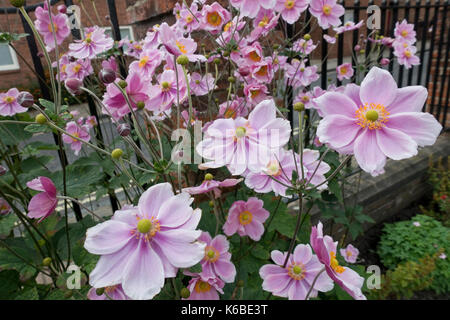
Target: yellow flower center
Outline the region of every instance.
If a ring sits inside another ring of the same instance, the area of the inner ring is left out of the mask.
[[[310,98],[309,97],[305,95],[305,96],[302,97],[302,100],[305,102],[309,102]]]
[[[72,134],[73,136],[79,138],[80,137],[78,132],[76,132]],[[72,138],[72,141],[75,142],[80,141],[74,138]]]
[[[229,109],[225,111],[224,116],[224,117],[228,119],[229,118],[235,119],[237,115],[236,111],[233,109],[229,108]]]
[[[294,7],[295,3],[295,1],[293,0],[286,0],[285,3],[285,7],[288,9],[292,9]]]
[[[252,61],[258,62],[262,59],[261,58],[256,51],[252,51],[248,56]]]
[[[11,96],[7,96],[3,98],[3,101],[9,104],[10,104],[16,101],[17,100],[13,97]]]
[[[408,58],[409,58],[413,55],[412,54],[409,50],[405,50],[404,55]]]
[[[247,210],[245,211],[241,212],[239,216],[239,221],[241,225],[246,225],[251,223],[253,219],[252,213]]]
[[[168,91],[171,87],[170,83],[166,81],[165,81],[161,83],[162,90],[164,91]]]
[[[268,24],[270,20],[268,16],[264,16],[261,20],[258,25],[261,27],[263,27],[267,25]]]
[[[209,262],[213,263],[217,261],[219,259],[220,255],[220,254],[215,248],[211,246],[207,246],[205,249],[205,255],[204,259]]]
[[[91,35],[92,37],[92,33],[88,33],[85,40],[86,43],[89,44],[92,42]]]
[[[251,98],[255,98],[256,97],[260,94],[260,90],[258,89],[254,90],[250,90],[250,92]]]
[[[345,270],[345,268],[339,265],[339,263],[337,259],[336,258],[335,252],[330,252],[330,265],[333,270],[337,273],[343,273]]]
[[[74,73],[78,73],[80,71],[82,67],[80,64],[76,64],[72,69]]]
[[[401,33],[401,36],[406,37],[408,34],[409,33],[405,30],[404,29]]]
[[[185,19],[185,20],[187,23],[191,23],[193,21],[193,17],[190,13]]]
[[[331,14],[332,9],[329,5],[325,5],[322,10],[325,15],[328,16]]]
[[[139,62],[139,68],[144,68],[147,64],[149,60],[149,57],[148,56],[144,56]]]
[[[301,263],[293,263],[295,264],[291,264],[287,269],[288,271],[288,275],[295,280],[302,280],[305,278],[306,274],[305,266]]]
[[[340,72],[341,74],[345,75],[347,72],[347,68],[345,67],[341,67]]]
[[[197,293],[201,293],[210,291],[211,287],[209,283],[200,280],[196,282],[195,289],[195,290]]]
[[[237,128],[235,133],[237,138],[241,138],[245,136],[246,134],[246,128],[242,127],[239,127]]]
[[[53,29],[54,28],[55,33],[58,31],[58,27],[55,23],[53,26],[54,27],[52,29],[52,24],[50,23],[49,22],[48,27],[49,32],[53,32]]]
[[[233,22],[231,21],[227,23],[224,27],[224,32],[226,32],[233,26]]]
[[[207,14],[207,22],[211,25],[215,27],[219,26],[222,22],[222,18],[220,16],[217,12],[211,12]]]
[[[142,46],[140,44],[136,44],[135,43],[134,48],[139,51],[142,50]]]
[[[184,54],[188,53],[187,52],[187,51],[184,45],[183,46],[180,42],[176,41],[176,44],[180,51]]]
[[[145,242],[151,241],[149,240],[156,235],[156,233],[160,231],[160,224],[158,220],[156,218],[152,217],[150,219],[138,217],[136,217],[138,221],[137,228],[133,230],[132,231],[131,233],[136,235],[136,239],[140,239],[142,235],[142,238],[143,236]]]
[[[105,291],[108,295],[109,294],[113,292],[117,289],[118,285],[112,285],[114,286],[109,286],[105,287]]]
[[[258,74],[259,76],[263,76],[267,75],[268,72],[267,67],[268,66],[263,65],[265,66],[261,66],[259,70],[255,73]]]
[[[371,104],[366,103],[364,106],[360,106],[360,108],[355,112],[356,116],[357,124],[364,128],[368,127],[371,130],[375,129],[379,129],[385,126],[385,124],[388,120],[389,113],[382,104],[369,103]]]
[[[277,160],[274,160],[270,161],[267,167],[267,173],[268,175],[276,177],[281,175],[282,171],[281,167],[280,166],[278,161]]]
[[[348,250],[346,253],[347,257],[351,257],[352,256],[352,252]]]

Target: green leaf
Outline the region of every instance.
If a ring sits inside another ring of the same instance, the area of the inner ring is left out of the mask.
[[[24,126],[19,124],[4,124],[0,125],[0,140],[6,145],[16,145],[25,140],[31,139],[32,135],[32,134],[24,130]]]
[[[51,128],[50,127],[46,125],[36,124],[29,124],[31,125],[27,125],[24,129],[26,132],[33,133],[43,133],[52,132]]]
[[[23,277],[28,278],[32,276],[37,270],[31,266],[5,248],[0,248],[0,268],[5,269],[14,269],[18,271]],[[4,241],[16,254],[25,259],[29,263],[36,265],[40,263],[39,258],[35,249],[29,246],[23,238],[4,239]]]
[[[270,257],[270,252],[260,244],[257,244],[256,246],[251,249],[251,251],[250,251],[253,256],[259,259],[266,260],[268,260]]]
[[[199,273],[203,270],[202,269],[201,263],[197,263],[197,264],[189,268],[189,271],[193,273]]]
[[[34,286],[33,288],[28,289],[21,292],[16,296],[15,300],[39,300],[39,295],[37,290]]]
[[[18,290],[20,285],[19,277],[19,273],[17,271],[13,270],[4,270],[0,271],[0,300],[3,300],[10,299],[14,292]]]
[[[39,98],[39,102],[44,108],[45,106],[45,111],[52,111],[50,112],[55,113],[55,106],[54,102],[49,101],[41,98],[40,100]]]
[[[13,214],[10,214],[2,218],[0,218],[0,236],[8,236],[11,232],[14,226],[16,221],[18,220],[17,216]]]

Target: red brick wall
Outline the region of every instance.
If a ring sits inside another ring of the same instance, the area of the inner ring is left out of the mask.
[[[26,37],[13,43],[14,46],[23,57],[23,59],[18,56],[18,61],[20,66],[20,70],[14,71],[0,71],[0,91],[6,90],[12,87],[27,88],[38,88],[37,78],[24,61],[25,60],[33,67],[32,59],[28,47]],[[83,1],[85,11],[81,10],[81,21],[83,26],[91,26],[95,24],[109,27],[110,23],[105,17],[109,14],[106,0],[97,0],[95,2],[101,21],[99,22],[94,13],[91,1]],[[18,14],[0,14],[0,32],[24,33],[23,27],[20,18]],[[130,25],[126,12],[126,5],[125,0],[117,0],[116,3],[119,21],[120,26]],[[72,40],[70,35],[67,40],[63,43],[61,51],[64,51]],[[42,0],[28,0],[27,5],[42,3]],[[9,1],[0,1],[0,6],[2,6]],[[73,0],[75,5],[79,5],[79,0]],[[35,19],[34,13],[30,13],[31,19]],[[43,58],[42,63],[46,65]],[[51,56],[54,57],[54,51]]]

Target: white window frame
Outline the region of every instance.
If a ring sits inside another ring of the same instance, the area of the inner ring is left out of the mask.
[[[131,32],[130,33],[131,36],[129,40],[132,40],[134,42],[135,40],[133,27],[130,25],[126,25],[128,26],[119,26],[120,29],[127,29]],[[107,31],[112,31],[112,27],[102,27],[102,29],[109,30]]]
[[[18,61],[16,53],[12,47],[8,44],[7,45],[9,50],[13,63],[8,65],[0,65],[0,72],[3,71],[15,71],[20,70],[20,66]]]

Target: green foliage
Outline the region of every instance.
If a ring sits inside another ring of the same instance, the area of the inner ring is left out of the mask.
[[[436,262],[440,253],[436,253],[431,256],[428,255],[416,261],[407,261],[399,264],[395,269],[387,271],[386,275],[382,275],[381,286],[381,290],[371,290],[371,299],[390,299],[395,298],[397,299],[412,298],[415,292],[427,289],[431,287],[433,283],[433,272],[436,268]]]
[[[411,220],[394,223],[385,225],[377,250],[383,264],[391,269],[395,269],[399,264],[409,262],[416,262],[427,255],[431,256],[442,250],[446,253],[450,252],[450,233],[449,228],[445,227],[438,221],[430,217],[423,215],[417,215]],[[438,259],[436,262],[436,269],[432,272],[433,282],[431,288],[438,293],[446,293],[450,292],[450,263],[448,258],[444,259]],[[419,222],[420,226],[415,226],[412,222]]]

